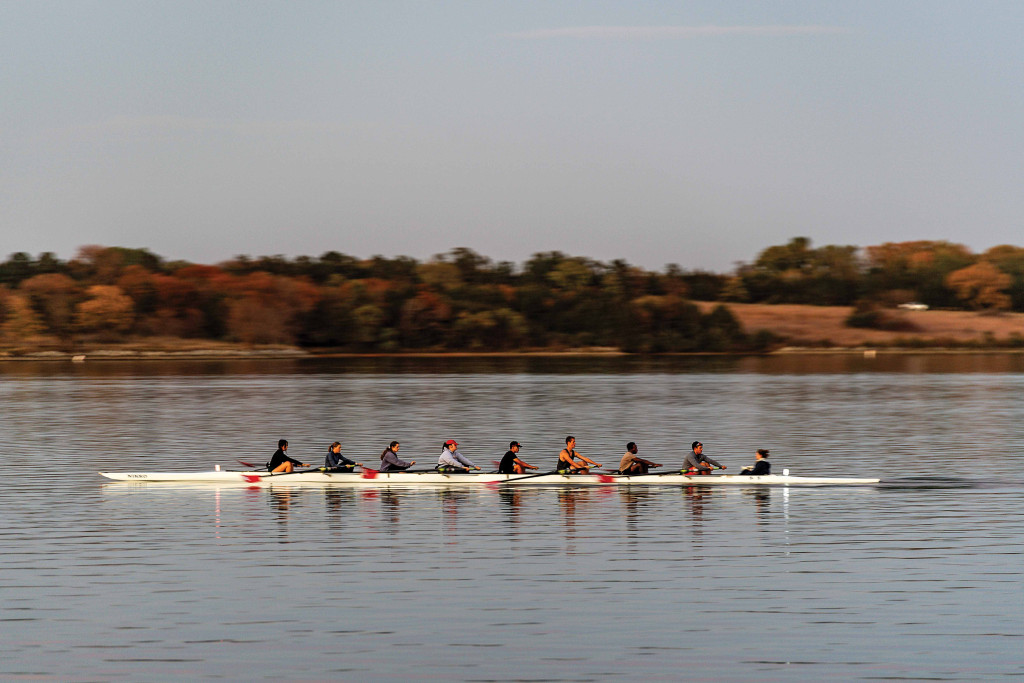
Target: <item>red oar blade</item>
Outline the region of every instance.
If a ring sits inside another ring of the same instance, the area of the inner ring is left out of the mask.
[[[376,478],[379,472],[374,469],[368,468],[364,466],[363,469],[362,478],[367,479],[372,479]]]
[[[240,464],[246,467],[254,468],[257,466],[256,465],[245,461],[239,460],[236,461],[240,463]]]

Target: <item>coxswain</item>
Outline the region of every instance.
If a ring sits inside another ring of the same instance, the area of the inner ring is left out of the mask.
[[[692,452],[685,457],[682,470],[682,474],[709,474],[714,468],[723,469],[727,468],[714,460],[706,456],[703,452],[703,444],[698,441],[694,441],[691,445]]]
[[[439,472],[467,472],[481,469],[464,456],[457,450],[458,444],[455,440],[448,440],[443,444],[441,453],[438,459],[437,468]]]
[[[663,465],[637,457],[638,448],[635,442],[629,442],[626,446],[626,452],[620,462],[618,473],[625,475],[647,474],[650,468],[656,468]]]
[[[754,476],[761,476],[770,474],[771,463],[767,459],[769,455],[769,450],[765,449],[757,449],[755,456],[755,465],[743,467],[739,474]]]
[[[293,472],[295,466],[304,467],[309,467],[309,465],[293,459],[287,456],[288,440],[281,439],[278,444],[278,448],[267,465],[268,470],[272,473],[288,473]]]
[[[523,474],[527,469],[531,469],[535,470],[540,468],[531,465],[519,459],[517,455],[522,445],[517,441],[512,441],[509,445],[509,449],[502,458],[499,465],[498,472],[505,474]]]
[[[392,441],[389,446],[381,454],[381,461],[380,472],[403,471],[414,465],[416,461],[407,462],[400,459],[397,454],[400,444],[396,441]]]
[[[588,465],[601,468],[600,464],[576,452],[574,448],[576,443],[575,437],[570,435],[565,438],[566,447],[559,454],[556,470],[561,473],[578,473],[585,474],[589,472]]]
[[[357,466],[362,466],[362,463],[355,462],[347,458],[340,453],[341,447],[340,442],[335,441],[330,446],[325,459],[325,466],[329,471],[346,472],[351,472]]]

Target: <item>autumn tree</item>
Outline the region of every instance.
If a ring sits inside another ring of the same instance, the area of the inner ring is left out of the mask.
[[[995,311],[1008,309],[1011,302],[1010,297],[1003,292],[1010,286],[1012,280],[1010,276],[1002,272],[988,261],[981,261],[973,265],[956,271],[947,276],[946,285],[955,292],[958,298],[974,309]]]
[[[22,282],[20,289],[30,300],[35,310],[39,313],[47,331],[63,339],[70,338],[72,331],[75,304],[80,295],[79,285],[66,275],[59,273],[48,273],[34,276]]]
[[[943,241],[912,241],[869,246],[865,250],[868,269],[865,280],[865,292],[877,300],[883,299],[886,292],[893,290],[908,290],[914,292],[914,298],[933,307],[954,306],[957,302],[955,295],[946,284],[946,277],[953,272],[973,264],[977,259],[966,246]]]
[[[308,312],[314,308],[320,299],[319,289],[305,278],[289,278],[260,271],[230,281],[235,295],[229,304],[228,331],[233,338],[248,343],[293,343],[301,331],[298,324]]]
[[[27,296],[7,292],[2,298],[3,315],[0,330],[5,338],[14,341],[25,341],[38,336],[44,331],[44,325],[39,315],[33,308]]]
[[[132,300],[119,287],[112,285],[92,285],[87,291],[88,299],[78,304],[75,309],[75,317],[78,328],[85,332],[95,332],[110,336],[123,334],[129,330],[134,320],[134,306]]]
[[[990,262],[1003,272],[1011,277],[1012,283],[1006,291],[1010,296],[1013,310],[1024,311],[1024,248],[1008,245],[1000,245],[990,249],[983,254],[982,258]]]

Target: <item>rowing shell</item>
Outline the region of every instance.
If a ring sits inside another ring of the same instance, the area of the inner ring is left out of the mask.
[[[875,478],[806,477],[787,475],[702,475],[664,474],[632,475],[558,474],[526,475],[488,473],[469,473],[447,474],[436,472],[381,472],[372,477],[359,473],[332,473],[313,471],[273,474],[265,472],[215,470],[204,472],[171,472],[127,473],[99,472],[102,476],[116,481],[139,482],[188,482],[259,485],[280,485],[323,484],[375,487],[434,485],[455,486],[485,485],[534,486],[687,486],[691,485],[712,486],[805,486],[874,485],[881,481]]]

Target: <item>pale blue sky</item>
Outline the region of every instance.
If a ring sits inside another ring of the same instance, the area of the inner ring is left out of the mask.
[[[874,244],[915,239],[947,239],[981,250],[1002,243],[1024,245],[1024,91],[1024,2],[999,2],[25,2],[4,0],[0,13],[0,252],[53,250],[67,259],[84,243],[148,248],[166,257],[211,263],[239,254],[404,254],[420,258],[465,245],[497,260],[523,261],[534,252],[552,250],[661,268],[667,262],[722,271],[796,235],[808,236],[817,244]]]

